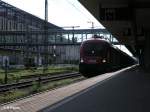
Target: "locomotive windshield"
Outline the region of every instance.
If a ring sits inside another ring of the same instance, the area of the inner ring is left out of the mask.
[[[106,56],[107,46],[105,43],[98,43],[95,42],[91,43],[85,43],[83,46],[83,51],[84,55],[89,56],[102,56],[102,57]]]

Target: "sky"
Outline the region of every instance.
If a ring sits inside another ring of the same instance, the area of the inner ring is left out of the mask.
[[[72,28],[72,26],[81,26],[76,28],[80,29],[78,28],[84,29],[93,27],[91,22],[95,22],[94,23],[95,28],[104,28],[87,10],[77,1],[79,0],[48,0],[48,20],[49,22],[61,27],[68,27]],[[38,17],[42,19],[44,19],[44,13],[45,9],[44,8],[45,4],[45,0],[1,0],[3,1],[21,9]],[[132,56],[132,54],[127,50],[125,46],[121,46],[120,48],[125,52]]]
[[[61,27],[76,26],[80,26],[80,28],[88,28],[92,27],[92,23],[87,23],[90,22],[94,22],[94,26],[98,27],[96,28],[100,28],[104,27],[88,12],[77,0],[48,0],[48,18],[49,22],[50,22]],[[44,10],[45,0],[2,0],[23,10],[41,18],[44,19]]]

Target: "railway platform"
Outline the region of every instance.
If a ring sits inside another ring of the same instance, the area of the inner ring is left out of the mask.
[[[49,107],[44,110],[41,111],[44,112],[149,112],[150,110],[150,105],[149,107],[150,101],[150,74],[143,71],[138,67],[134,67],[132,68],[124,71],[118,74],[114,77],[112,77],[105,81],[96,83],[95,85],[89,88],[85,91],[80,92],[79,94],[75,95],[72,97],[67,99],[60,102],[55,105]]]
[[[137,66],[133,66],[111,73],[107,73],[102,75],[87,79],[83,81],[60,88],[50,91],[48,91],[41,93],[22,99],[6,104],[4,104],[0,106],[1,112],[34,112],[38,111],[45,112],[95,112],[99,111],[104,112],[113,112],[113,111],[117,112],[121,111],[122,112],[130,111],[135,112],[144,112],[140,110],[148,107],[150,97],[149,92],[150,94],[150,77],[148,74],[144,73],[140,70],[139,70]]]

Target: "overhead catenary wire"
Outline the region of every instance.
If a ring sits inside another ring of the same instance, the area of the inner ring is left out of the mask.
[[[83,14],[83,10],[82,12],[77,6],[76,8],[76,5],[69,0],[66,0],[69,4],[73,6],[76,10],[86,17],[88,20],[89,21],[90,21],[92,20],[88,17],[87,16],[84,12]]]

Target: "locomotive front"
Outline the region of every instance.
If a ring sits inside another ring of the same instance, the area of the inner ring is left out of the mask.
[[[84,75],[90,77],[88,76],[92,74],[90,73],[94,73],[95,74],[104,72],[108,66],[109,58],[109,43],[106,41],[101,39],[97,39],[93,38],[95,39],[88,40],[82,43],[80,50],[80,57],[79,72]]]

